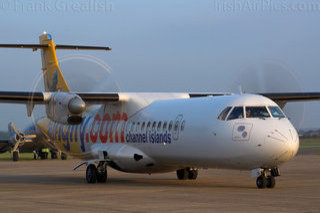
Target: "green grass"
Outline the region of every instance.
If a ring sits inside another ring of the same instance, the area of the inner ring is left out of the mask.
[[[320,138],[302,138],[304,139],[300,139],[300,149],[318,148],[320,148]]]
[[[33,160],[33,153],[20,153],[20,159],[23,160]],[[4,153],[0,154],[0,160],[2,161],[6,160],[10,160],[11,162],[12,158],[11,153],[9,152]]]
[[[33,153],[20,153],[20,157],[19,160],[34,160],[33,157],[34,159]],[[10,152],[8,152],[0,154],[0,161],[12,161],[12,157]],[[72,156],[68,156],[67,159],[73,159]],[[48,160],[49,159],[51,159],[51,156],[49,152]],[[60,155],[58,155],[58,159],[60,159]]]

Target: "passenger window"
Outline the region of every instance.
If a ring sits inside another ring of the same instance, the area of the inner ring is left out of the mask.
[[[151,126],[151,122],[149,121],[147,125],[147,131],[149,131]]]
[[[145,122],[143,122],[141,128],[142,133],[143,132],[145,128]]]
[[[270,106],[268,107],[271,113],[274,118],[284,118],[286,117],[280,108],[276,106]]]
[[[152,131],[155,131],[156,123],[157,122],[153,122],[152,129]]]
[[[162,123],[161,121],[158,123],[157,130],[158,131],[162,130],[161,129]]]
[[[139,129],[140,125],[140,122],[138,122],[136,128],[136,132],[139,132],[140,128]]]
[[[270,115],[266,107],[262,106],[258,107],[259,106],[255,107],[246,107],[246,117],[249,118],[263,118],[270,117]]]
[[[166,131],[167,127],[167,122],[165,121],[163,125],[163,131]]]
[[[173,123],[173,121],[170,121],[168,129],[169,133],[172,129]]]
[[[231,120],[244,118],[243,107],[234,107],[232,111],[228,117],[228,119],[226,120]]]
[[[218,117],[219,120],[225,120],[228,114],[232,107],[226,107],[220,114]]]

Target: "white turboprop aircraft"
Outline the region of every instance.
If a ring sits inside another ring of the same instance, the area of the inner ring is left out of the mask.
[[[86,177],[88,183],[107,182],[107,165],[122,172],[139,173],[156,173],[176,171],[178,179],[197,179],[198,169],[205,168],[222,168],[240,170],[251,170],[257,179],[256,183],[258,188],[273,188],[275,184],[275,177],[281,175],[278,166],[294,157],[299,147],[299,139],[296,130],[281,110],[287,102],[297,101],[320,100],[320,93],[284,93],[250,94],[213,93],[207,94],[172,93],[74,93],[70,91],[60,70],[56,56],[56,49],[66,49],[111,50],[107,47],[55,45],[50,35],[45,33],[40,36],[40,44],[1,44],[0,47],[41,49],[45,92],[0,92],[0,103],[18,103],[27,105],[28,116],[31,116],[34,105],[39,104],[45,105],[47,116],[36,121],[37,132],[33,133],[58,149],[70,155],[84,160],[73,169],[87,164]],[[19,144],[12,144],[16,151]]]

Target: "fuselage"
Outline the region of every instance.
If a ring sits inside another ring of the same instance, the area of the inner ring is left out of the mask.
[[[270,107],[278,107],[276,103],[264,97],[256,95],[245,94],[241,95],[234,95],[210,97],[191,98],[168,98],[162,97],[157,100],[153,97],[149,99],[145,96],[119,104],[110,104],[89,108],[84,116],[81,125],[71,125],[59,123],[45,118],[39,121],[37,125],[50,142],[54,143],[58,149],[82,159],[97,159],[101,156],[101,152],[107,153],[111,166],[119,170],[127,172],[147,173],[171,171],[186,167],[201,168],[221,168],[247,170],[259,168],[272,168],[290,159],[296,154],[299,144],[298,134],[288,119],[284,117],[278,117],[272,112]],[[247,114],[249,109],[263,109],[267,109],[268,117],[251,117]],[[230,119],[236,107],[243,110],[242,116]],[[223,120],[221,117],[222,111],[228,111]]]

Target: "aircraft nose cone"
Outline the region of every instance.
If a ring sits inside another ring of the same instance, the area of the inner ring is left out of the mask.
[[[283,128],[279,129],[275,128],[268,133],[266,137],[266,141],[270,146],[274,146],[274,153],[273,158],[275,162],[282,163],[286,161],[287,161],[295,156],[298,150],[299,146],[299,138],[297,133],[295,129],[293,128]]]

